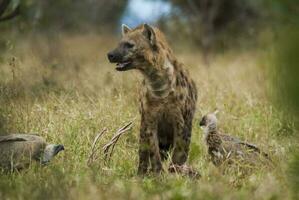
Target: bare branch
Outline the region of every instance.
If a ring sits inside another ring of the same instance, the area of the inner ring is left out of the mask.
[[[106,144],[103,148],[104,153],[105,157],[104,157],[107,162],[107,158],[108,160],[109,161],[112,155],[115,145],[120,137],[126,132],[131,129],[133,125],[133,121],[132,121],[128,123],[117,131],[116,133],[112,138],[109,143]],[[109,155],[109,151],[110,147],[112,147],[110,153]]]
[[[96,148],[95,148],[98,141],[101,137],[107,130],[107,128],[104,128],[95,138],[93,142],[90,155],[87,162],[88,167],[94,160],[94,156],[98,149]]]

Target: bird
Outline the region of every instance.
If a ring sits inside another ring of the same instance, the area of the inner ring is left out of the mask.
[[[36,134],[10,134],[6,135],[0,136],[0,169],[12,171],[25,169],[29,167],[32,161],[36,161],[42,165],[45,165],[51,161],[53,157],[57,155],[60,151],[64,150],[64,146],[60,144],[48,144],[45,139],[40,136]]]
[[[212,162],[215,166],[219,166],[226,161],[230,164],[237,160],[239,161],[243,161],[247,162],[251,164],[255,163],[260,156],[261,155],[268,158],[268,153],[262,152],[260,148],[253,144],[243,141],[238,138],[225,134],[220,133],[217,128],[217,119],[216,114],[218,113],[218,109],[215,112],[209,113],[203,116],[199,124],[203,128],[204,136],[204,140],[206,144],[208,149],[208,153],[210,156]]]

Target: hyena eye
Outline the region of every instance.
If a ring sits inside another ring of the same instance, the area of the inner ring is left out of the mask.
[[[126,42],[125,44],[124,42],[124,47],[129,49],[134,47],[134,44],[132,43]]]

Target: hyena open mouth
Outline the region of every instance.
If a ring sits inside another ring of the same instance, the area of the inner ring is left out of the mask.
[[[123,50],[116,49],[108,53],[108,55],[107,55],[110,62],[111,63],[116,63],[116,68],[114,68],[118,71],[125,71],[136,68],[133,65],[133,61],[131,59],[125,58],[124,58],[125,56],[123,52],[125,51]]]
[[[121,62],[116,64],[116,68],[114,68],[118,71],[126,71],[130,69],[133,69],[132,62],[130,61],[124,61],[126,62]]]

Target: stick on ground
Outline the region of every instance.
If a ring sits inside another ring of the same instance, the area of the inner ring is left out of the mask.
[[[87,165],[90,166],[90,165],[94,160],[94,156],[97,150],[96,147],[96,145],[98,141],[105,132],[107,132],[107,128],[104,128],[95,138],[93,142],[90,155],[87,162]]]
[[[115,145],[121,136],[125,133],[132,128],[133,124],[133,121],[131,121],[117,131],[116,133],[112,138],[109,143],[108,143],[103,147],[104,157],[107,162],[107,158],[108,160],[109,161],[112,155]],[[109,151],[110,147],[111,149],[110,154]]]

